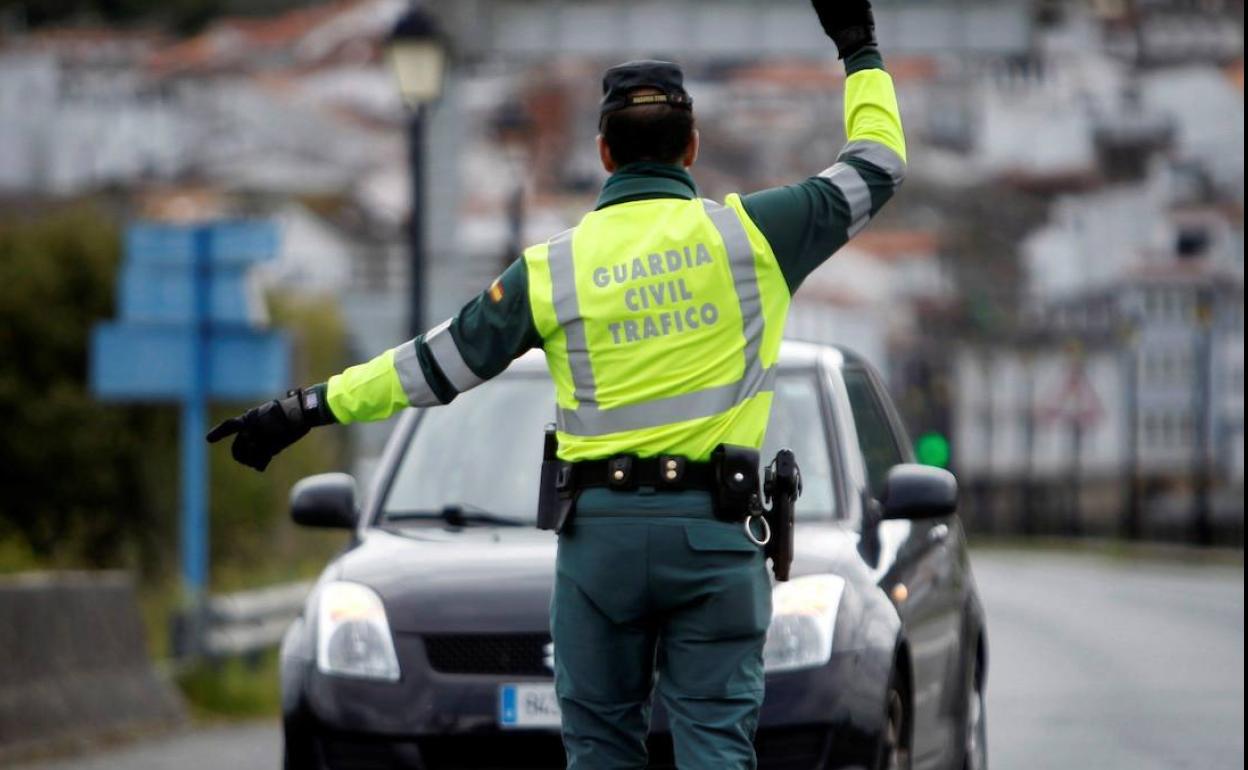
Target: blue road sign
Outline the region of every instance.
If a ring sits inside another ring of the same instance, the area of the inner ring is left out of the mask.
[[[270,222],[230,221],[211,224],[208,229],[156,224],[131,225],[126,234],[126,260],[120,281],[119,308],[125,320],[190,324],[195,307],[197,238],[202,239],[209,270],[208,320],[214,324],[254,324],[262,315],[259,300],[248,288],[247,275],[251,266],[274,255],[277,247],[277,230]]]
[[[224,220],[203,225],[189,226],[159,223],[136,223],[127,228],[125,235],[125,254],[128,262],[170,262],[191,266],[195,260],[197,244],[207,249],[206,258],[216,267],[233,263],[246,265],[271,260],[276,253],[279,243],[277,227],[268,220]],[[210,234],[207,243],[199,244],[198,239],[206,231]]]
[[[117,401],[182,401],[192,389],[190,361],[196,334],[187,326],[146,324],[107,323],[96,326],[92,333],[91,374],[95,395],[101,399]],[[282,333],[256,331],[242,326],[211,331],[207,338],[207,365],[205,393],[209,399],[238,400],[271,396],[289,386],[288,341]]]
[[[192,322],[196,279],[190,266],[166,262],[137,262],[126,266],[120,277],[118,302],[121,315],[128,321],[179,324],[188,325]],[[249,291],[246,270],[242,265],[214,269],[209,278],[209,321],[214,324],[250,325],[262,316],[257,298]]]
[[[181,555],[183,578],[191,600],[199,603],[206,582],[208,562],[206,411],[209,398],[232,400],[263,397],[282,392],[289,382],[289,344],[283,334],[253,329],[261,311],[248,289],[247,271],[257,263],[274,257],[278,244],[277,228],[270,222],[238,220],[186,226],[138,222],[128,228],[125,237],[125,257],[118,287],[119,321],[97,325],[92,334],[90,371],[92,390],[100,399],[130,401],[176,401],[182,403],[181,438]]]

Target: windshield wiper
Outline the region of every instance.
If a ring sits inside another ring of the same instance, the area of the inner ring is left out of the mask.
[[[472,525],[522,526],[527,523],[521,520],[496,514],[469,503],[450,503],[443,505],[438,511],[424,510],[391,512],[386,514],[385,521],[395,521],[417,519],[441,519],[452,527],[464,527]]]

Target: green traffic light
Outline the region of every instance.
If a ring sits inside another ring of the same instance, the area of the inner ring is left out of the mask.
[[[950,445],[948,440],[944,435],[934,432],[929,432],[920,436],[916,443],[916,452],[918,463],[943,468],[948,466],[950,458]]]

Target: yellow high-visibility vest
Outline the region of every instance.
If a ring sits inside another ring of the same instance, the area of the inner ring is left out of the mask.
[[[587,214],[578,226],[526,251],[530,306],[556,387],[559,457],[571,461],[602,458],[625,453],[646,456],[672,454],[705,461],[720,442],[761,448],[772,401],[775,370],[791,293],[770,246],[744,210],[738,195],[731,195],[724,206],[708,200],[650,199],[617,204]]]

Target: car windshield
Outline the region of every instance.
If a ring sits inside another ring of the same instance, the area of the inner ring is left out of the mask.
[[[463,394],[447,406],[424,411],[417,424],[383,504],[382,516],[391,525],[425,519],[466,521],[504,519],[527,524],[535,521],[544,426],[552,421],[554,412],[554,387],[545,375],[515,372]],[[763,457],[766,464],[782,446],[795,451],[803,474],[804,492],[797,506],[798,518],[835,518],[834,481],[816,378],[811,371],[780,372]]]

